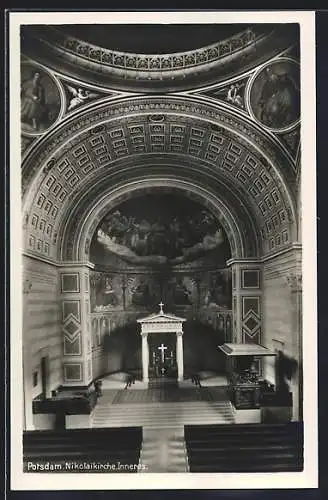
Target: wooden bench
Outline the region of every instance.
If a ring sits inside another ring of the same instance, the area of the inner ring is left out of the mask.
[[[79,464],[94,462],[100,464],[105,464],[138,465],[140,457],[140,453],[142,442],[142,427],[125,428],[79,429],[54,431],[25,431],[23,434],[23,447],[24,469],[27,472],[29,463],[36,463],[40,464],[53,463],[64,465],[71,462]],[[137,472],[137,469],[125,470],[115,471],[118,472]],[[108,470],[108,472],[116,472],[113,470]],[[65,473],[71,470],[64,470]]]
[[[260,472],[281,471],[301,471],[303,466],[303,427],[301,423],[294,422],[286,424],[246,424],[185,426],[184,431],[190,472],[241,472],[256,471]]]

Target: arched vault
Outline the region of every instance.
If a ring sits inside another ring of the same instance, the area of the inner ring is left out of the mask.
[[[259,257],[287,246],[297,239],[297,221],[295,215],[296,196],[294,189],[296,176],[294,166],[272,135],[260,129],[241,112],[233,111],[224,104],[214,104],[204,97],[166,96],[129,97],[109,102],[105,100],[65,120],[32,148],[23,163],[23,185],[24,239],[26,251],[59,261],[87,260],[92,234],[107,209],[144,190],[175,191],[199,201],[214,212],[226,230],[234,257]]]

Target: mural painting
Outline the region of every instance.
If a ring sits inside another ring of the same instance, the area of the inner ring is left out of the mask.
[[[157,303],[161,300],[161,296],[159,284],[157,276],[153,275],[130,275],[127,280],[126,295],[126,308],[145,308],[150,311],[157,307]]]
[[[31,135],[38,135],[48,130],[56,121],[60,114],[62,105],[61,96],[58,84],[55,80],[49,73],[37,66],[31,63],[23,63],[21,66],[21,120],[22,132]]]
[[[109,316],[111,321],[110,336],[132,324],[142,315],[156,312],[161,301],[165,302],[165,310],[209,326],[216,332],[229,330],[230,326],[226,324],[226,316],[231,308],[231,272],[226,267],[226,262],[231,256],[230,247],[224,231],[216,217],[206,208],[185,197],[167,193],[154,195],[148,194],[127,201],[109,211],[97,228],[90,249],[90,259],[95,265],[95,270],[90,273],[91,309],[94,316]],[[223,326],[218,316],[223,311]],[[103,337],[104,331],[98,334]],[[98,338],[95,334],[95,345]]]
[[[122,306],[123,300],[123,292],[122,281],[119,275],[109,275],[105,273],[95,272],[90,276],[90,288],[91,292],[90,296],[91,308],[92,312],[97,312],[115,309],[117,307]]]
[[[171,194],[151,194],[126,201],[107,214],[100,223],[97,229],[91,245],[91,260],[95,263],[100,262],[104,264],[109,261],[111,254],[119,257],[122,261],[131,265],[154,266],[167,266],[171,267],[192,262],[214,252],[216,253],[217,260],[223,263],[230,257],[230,248],[224,231],[217,219],[209,210],[197,203],[184,197]]]
[[[172,307],[177,306],[190,306],[198,304],[198,293],[197,284],[195,280],[192,276],[184,275],[179,275],[172,277],[167,286],[167,290],[165,294],[165,299],[166,303],[171,305]]]
[[[249,107],[250,112],[255,118],[259,122],[270,129],[278,131],[284,131],[290,129],[298,122],[300,114],[300,81],[299,66],[295,61],[285,58],[280,58],[267,65],[259,71],[251,82],[249,93]]]
[[[232,297],[231,276],[231,271],[227,269],[217,272],[209,274],[209,283],[207,288],[206,288],[203,300],[203,305],[206,307],[213,307],[227,308],[231,309],[232,306],[231,301]]]

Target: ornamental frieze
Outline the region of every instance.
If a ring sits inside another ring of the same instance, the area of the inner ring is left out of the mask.
[[[194,50],[179,53],[155,55],[156,54],[139,54],[127,53],[108,49],[86,42],[65,34],[61,32],[57,29],[51,28],[50,36],[52,37],[56,48],[58,48],[78,57],[113,68],[136,71],[146,71],[151,73],[164,72],[171,72],[174,70],[191,68],[213,62],[217,61],[246,47],[253,43],[257,43],[264,35],[256,32],[256,28],[249,28],[229,38],[207,46]]]

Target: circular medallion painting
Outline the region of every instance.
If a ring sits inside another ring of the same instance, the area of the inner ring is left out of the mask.
[[[295,61],[285,58],[271,62],[260,69],[250,81],[248,91],[248,105],[250,114],[260,123],[271,130],[276,131],[285,131],[290,129],[298,122],[300,114],[300,73],[299,66]]]
[[[21,67],[21,121],[22,131],[29,135],[37,135],[45,132],[56,122],[60,115],[62,106],[61,92],[58,84],[50,74],[42,68],[36,65],[29,63],[23,63]]]

